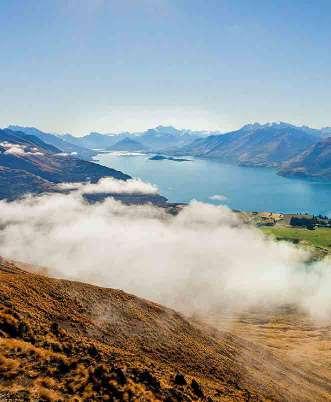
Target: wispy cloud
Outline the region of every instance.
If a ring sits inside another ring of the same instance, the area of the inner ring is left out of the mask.
[[[224,195],[218,195],[216,194],[209,197],[210,201],[211,200],[222,202],[227,201],[228,198]]]

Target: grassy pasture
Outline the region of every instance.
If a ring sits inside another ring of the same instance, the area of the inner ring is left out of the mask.
[[[275,237],[279,240],[285,240],[293,242],[304,242],[308,244],[317,248],[322,248],[326,250],[331,254],[331,228],[318,228],[314,230],[310,230],[301,228],[297,228],[285,226],[275,226],[271,227],[263,227],[261,228],[265,234],[271,235]]]

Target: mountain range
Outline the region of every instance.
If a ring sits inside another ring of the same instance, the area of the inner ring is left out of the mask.
[[[158,126],[158,127],[147,130],[143,132],[136,132],[130,133],[126,132],[117,134],[102,134],[94,132],[82,137],[76,137],[67,134],[62,137],[64,140],[77,146],[81,146],[92,149],[108,149],[120,141],[127,138],[137,141],[145,148],[152,152],[155,152],[174,147],[180,147],[190,143],[198,138],[206,137],[210,133],[205,131],[180,130],[170,126]]]
[[[306,126],[297,126],[283,122],[262,124],[256,123],[246,125],[238,130],[225,133],[201,131],[179,130],[170,126],[160,126],[141,132],[110,134],[104,134],[93,132],[82,137],[76,137],[69,134],[62,135],[45,133],[37,129],[17,126],[9,126],[27,134],[36,136],[44,142],[54,146],[63,152],[67,152],[74,156],[89,160],[100,150],[119,151],[142,151],[150,153],[162,153],[168,155],[187,155],[204,158],[210,158],[246,166],[260,166],[276,168],[279,174],[291,177],[300,177],[324,180],[331,180],[330,170],[327,166],[330,160],[329,155],[329,143],[328,139],[331,135],[331,128],[314,129]],[[312,152],[315,157],[307,157]]]
[[[14,125],[10,125],[8,128],[9,130],[21,132],[26,134],[35,136],[44,142],[52,145],[61,151],[66,153],[70,153],[72,156],[76,156],[82,159],[90,160],[94,156],[97,154],[96,152],[83,146],[73,144],[67,141],[63,138],[56,134],[46,133],[40,130],[33,127],[25,127]]]
[[[327,139],[331,136],[331,128],[314,129],[306,126],[297,126],[283,122],[262,124],[256,123],[246,125],[238,130],[226,133],[212,132],[213,133],[185,130],[178,130],[172,127],[159,126],[141,133],[124,133],[117,135],[108,135],[93,133],[81,138],[64,136],[65,140],[76,145],[92,148],[100,148],[121,151],[136,151],[141,150],[152,153],[164,153],[168,155],[187,155],[205,158],[211,158],[246,166],[260,166],[276,168],[279,174],[291,177],[302,177],[323,180],[331,180],[330,169],[325,167],[330,161],[328,154],[329,143]],[[314,152],[314,158],[308,158],[307,152]],[[135,141],[140,144],[130,142]],[[316,146],[313,151],[312,146]],[[316,158],[316,154],[321,156]]]
[[[173,150],[176,155],[192,155],[197,157],[210,158],[246,166],[261,166],[278,168],[279,174],[296,177],[315,178],[327,180],[331,179],[330,168],[330,142],[327,137],[328,129],[317,130],[306,127],[299,127],[286,123],[270,123],[262,125],[257,123],[246,125],[239,130],[219,135],[213,135],[206,138],[198,139],[187,145]]]
[[[202,139],[198,139],[190,144],[180,149],[179,152],[201,157],[215,158],[246,165],[276,166],[281,163],[304,151],[305,149],[318,141],[318,137],[304,129],[303,129],[283,123],[275,123],[270,125],[249,124],[243,127],[239,130],[220,135],[215,135]]]
[[[70,134],[66,134],[61,137],[67,142],[76,146],[81,146],[86,148],[91,149],[101,150],[106,149],[113,145],[117,142],[129,135],[128,133],[122,134],[124,133],[116,134],[103,134],[95,132],[91,132],[91,133],[81,137],[77,137]]]

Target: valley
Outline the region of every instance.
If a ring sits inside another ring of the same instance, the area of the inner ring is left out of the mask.
[[[141,155],[106,153],[101,153],[95,158],[99,163],[127,173],[133,177],[137,177],[157,185],[161,193],[171,202],[182,202],[187,203],[194,199],[216,205],[224,204],[235,210],[250,211],[270,211],[282,213],[304,213],[330,215],[331,184],[327,183],[310,181],[301,179],[292,179],[277,175],[275,169],[262,167],[244,167],[218,161],[213,159],[189,158],[190,161],[175,162],[170,160],[154,161],[149,159],[149,154]],[[214,194],[223,196],[223,202],[213,199]]]
[[[0,402],[331,402],[331,84],[330,75],[331,1],[161,0],[1,0],[0,5],[1,40],[0,141]]]
[[[69,153],[33,135],[6,129],[0,131],[0,195],[2,203],[0,245],[6,258],[0,258],[0,398],[11,401],[32,400],[52,401],[85,400],[115,400],[168,401],[331,401],[330,335],[331,331],[327,305],[319,305],[326,298],[317,280],[313,284],[317,299],[294,281],[295,291],[282,278],[281,271],[288,268],[289,282],[297,266],[300,277],[319,268],[327,284],[327,272],[331,250],[330,184],[289,179],[275,174],[275,168],[238,166],[210,158],[168,156],[166,151],[154,156],[136,140],[124,138],[101,153],[90,154],[94,161],[82,159],[73,151]],[[228,254],[227,248],[239,247],[244,257]],[[249,275],[240,269],[247,263],[250,267]],[[277,281],[268,279],[270,268]],[[309,251],[302,261],[301,250]],[[300,293],[311,301],[306,305]],[[194,197],[202,200],[188,204]],[[130,289],[141,297],[131,295]]]
[[[68,134],[62,135],[45,133],[34,128],[15,126],[9,126],[9,129],[20,130],[27,134],[34,135],[44,141],[56,146],[66,152],[73,151],[82,158],[91,158],[96,155],[96,150],[155,153],[165,153],[168,157],[179,156],[190,156],[217,160],[222,162],[251,167],[274,167],[279,174],[288,177],[330,182],[331,178],[330,152],[331,152],[330,131],[328,127],[319,129],[315,129],[305,126],[297,126],[284,122],[273,122],[264,124],[254,123],[245,125],[237,130],[223,133],[217,132],[182,130],[169,126],[160,126],[141,132],[129,132],[104,134],[93,132],[82,137],[76,137]]]

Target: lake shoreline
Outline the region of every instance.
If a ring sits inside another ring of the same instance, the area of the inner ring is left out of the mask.
[[[214,159],[200,158],[190,158],[190,163],[186,162],[176,163],[170,160],[154,161],[149,160],[150,156],[156,153],[123,154],[103,153],[97,155],[95,159],[102,164],[128,173],[133,177],[137,177],[157,185],[161,194],[168,198],[169,203],[189,203],[192,199],[217,205],[224,204],[235,210],[250,211],[272,211],[276,213],[304,213],[330,215],[331,183],[289,178],[277,175],[276,169],[271,167],[244,167],[218,161]],[[219,194],[224,201],[218,203]]]

